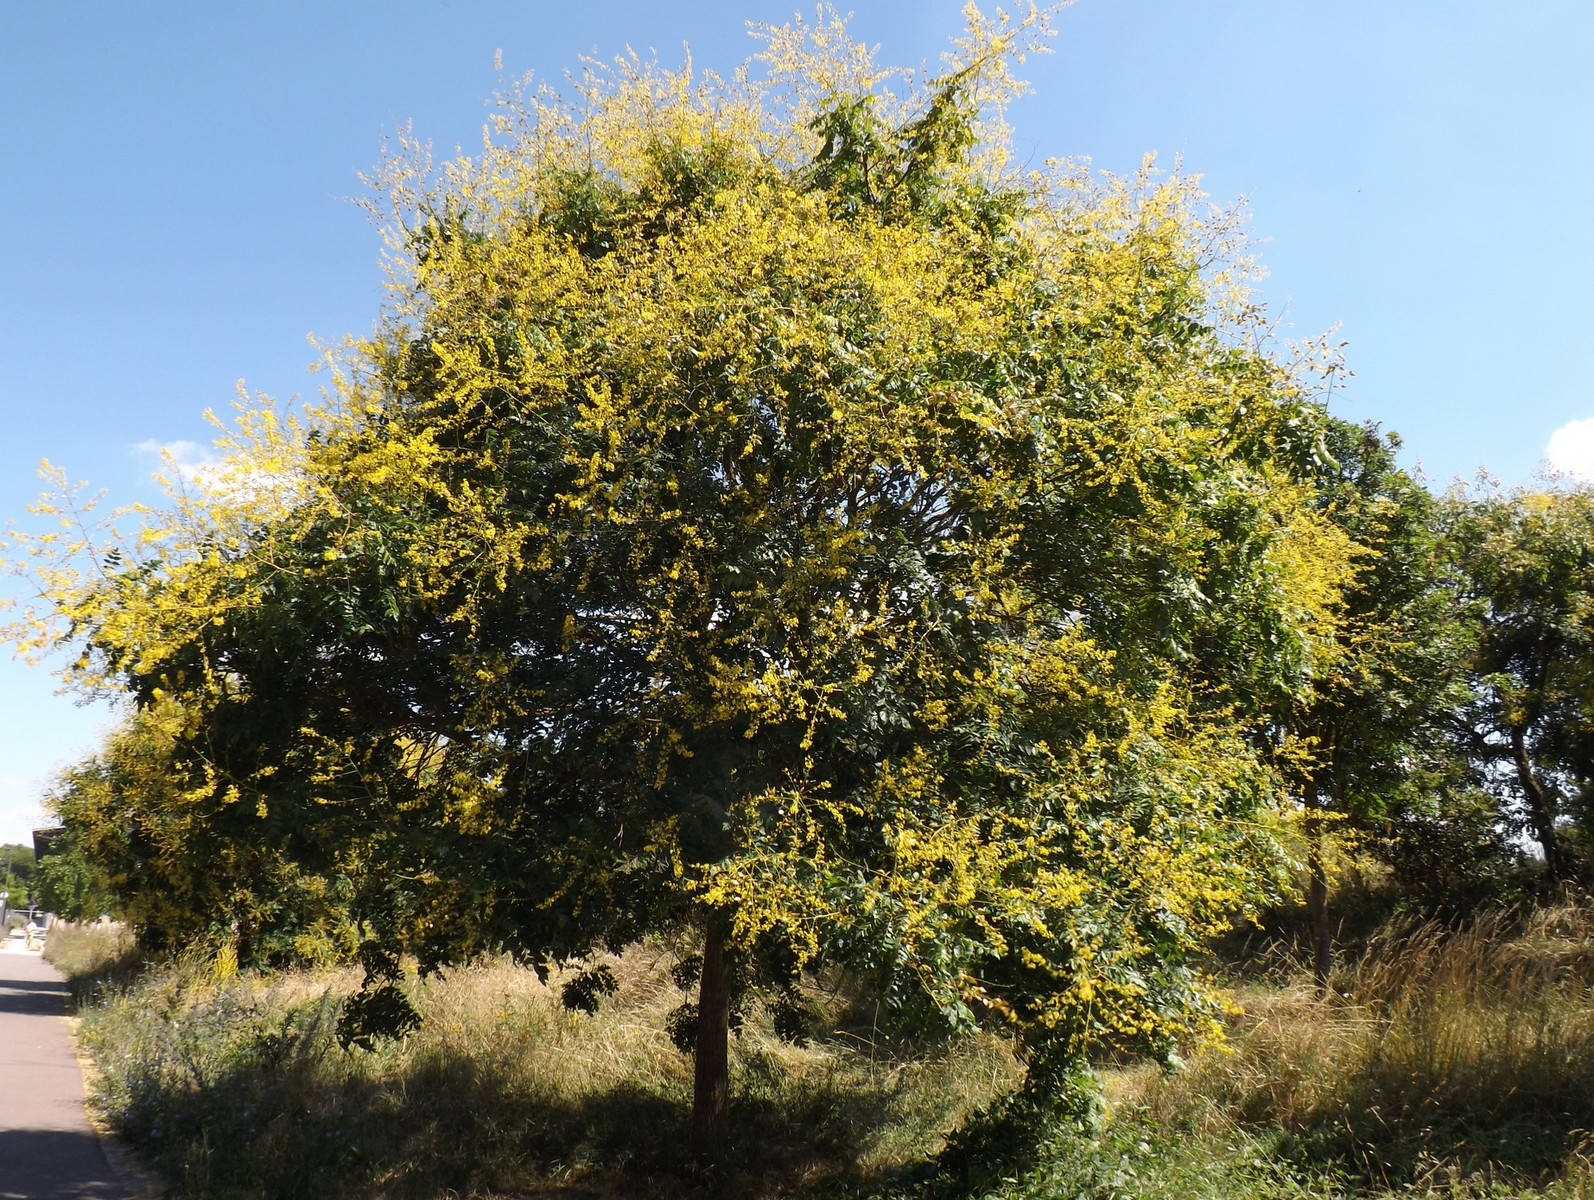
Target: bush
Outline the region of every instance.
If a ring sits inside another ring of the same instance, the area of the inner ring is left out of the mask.
[[[93,862],[83,848],[80,836],[75,829],[66,828],[56,835],[47,854],[38,862],[35,873],[36,900],[47,910],[72,921],[92,920],[118,911],[119,905],[103,870]]]

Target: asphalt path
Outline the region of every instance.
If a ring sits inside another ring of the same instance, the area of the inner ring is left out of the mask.
[[[121,1200],[129,1194],[118,1183],[84,1110],[85,1091],[66,1015],[67,990],[58,971],[36,953],[0,947],[0,1200]]]

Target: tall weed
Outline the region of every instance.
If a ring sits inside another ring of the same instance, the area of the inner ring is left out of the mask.
[[[1396,923],[1372,939],[1364,955],[1334,978],[1335,995],[1320,999],[1304,980],[1281,990],[1253,990],[1239,998],[1244,1009],[1228,1049],[1209,1054],[1184,1075],[1150,1079],[1126,1100],[1156,1122],[1216,1132],[1232,1125],[1285,1132],[1290,1153],[1302,1161],[1339,1162],[1372,1184],[1409,1184],[1445,1171],[1510,1180],[1548,1180],[1560,1174],[1594,1123],[1594,916],[1586,906],[1568,904],[1522,914],[1488,913],[1459,930],[1432,923]]]
[[[341,1050],[332,1032],[339,1003],[358,981],[352,972],[237,974],[226,964],[192,957],[127,980],[125,950],[61,939],[51,950],[85,970],[83,1037],[102,1069],[97,1100],[113,1123],[190,1197],[427,1197],[558,1191],[593,1197],[695,1195],[684,1155],[690,1064],[670,1044],[665,1019],[679,1001],[667,950],[642,948],[610,962],[621,988],[592,1018],[565,1010],[552,981],[498,959],[408,985],[426,1024],[407,1040],[370,1052]],[[1594,909],[1571,904],[1528,912],[1487,914],[1461,929],[1407,921],[1383,929],[1321,999],[1303,972],[1270,972],[1271,984],[1241,984],[1230,1044],[1173,1075],[1131,1066],[1109,1072],[1110,1122],[1097,1138],[1059,1137],[1038,1171],[995,1187],[997,1200],[1330,1200],[1400,1196],[1406,1200],[1594,1200]],[[733,1141],[721,1194],[740,1196],[898,1194],[928,1197],[950,1181],[911,1182],[951,1128],[1017,1082],[1021,1070],[1004,1042],[981,1037],[917,1055],[853,1030],[798,1048],[776,1039],[767,1016],[754,1013],[733,1047]],[[809,997],[839,1025],[849,1016],[843,991]]]
[[[98,987],[126,983],[132,979],[142,961],[134,936],[126,926],[116,923],[76,924],[62,921],[56,923],[48,934],[44,957],[67,975],[80,1002]]]

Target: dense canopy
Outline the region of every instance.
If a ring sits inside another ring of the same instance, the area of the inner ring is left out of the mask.
[[[1367,550],[1322,491],[1331,423],[1314,395],[1313,359],[1276,354],[1248,297],[1234,223],[1183,177],[1094,178],[1069,163],[1026,174],[1008,163],[999,110],[1017,87],[1008,72],[1044,25],[974,18],[955,56],[924,80],[878,69],[837,23],[769,30],[763,58],[732,80],[628,60],[579,80],[571,99],[528,89],[504,98],[481,152],[434,170],[413,146],[385,166],[394,283],[378,333],[330,352],[333,385],[323,406],[294,418],[249,401],[224,461],[114,549],[64,534],[17,545],[44,585],[32,645],[77,647],[76,683],[132,696],[140,716],[64,793],[150,933],[180,941],[185,904],[245,959],[360,949],[370,990],[346,1022],[356,1040],[393,1023],[399,953],[431,966],[495,948],[558,963],[664,932],[694,931],[704,955],[679,1039],[698,1051],[700,1136],[723,1114],[725,1028],[755,993],[784,1005],[801,970],[834,962],[876,986],[894,1020],[919,1029],[1010,1026],[1030,1049],[1034,1083],[1105,1045],[1164,1054],[1214,1028],[1212,1004],[1189,955],[1282,882],[1283,764],[1311,756],[1311,731],[1290,718],[1341,656],[1346,596]],[[607,982],[595,973],[570,998],[593,1004]]]

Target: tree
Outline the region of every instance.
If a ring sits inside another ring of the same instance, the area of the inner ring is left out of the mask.
[[[37,870],[41,897],[48,908],[70,919],[92,918],[113,910],[133,927],[144,947],[153,952],[173,951],[201,941],[230,946],[244,963],[326,961],[348,956],[356,939],[346,917],[347,892],[338,878],[307,873],[304,856],[285,857],[277,840],[256,834],[260,810],[240,811],[235,793],[221,785],[208,759],[217,754],[191,713],[167,697],[139,709],[107,736],[99,752],[62,773],[46,798],[46,807],[63,826]]]
[[[20,844],[0,844],[0,861],[3,861],[4,889],[9,895],[9,904],[12,909],[26,907],[35,864],[33,847]]]
[[[1398,436],[1380,433],[1377,427],[1332,420],[1325,439],[1328,450],[1318,474],[1316,505],[1354,544],[1356,569],[1343,594],[1343,608],[1334,648],[1321,655],[1309,690],[1285,696],[1278,720],[1285,771],[1303,799],[1307,848],[1307,901],[1312,920],[1313,969],[1320,988],[1328,987],[1332,952],[1328,908],[1327,846],[1333,822],[1368,830],[1398,814],[1415,780],[1432,781],[1435,763],[1450,758],[1452,717],[1468,696],[1464,667],[1471,646],[1468,627],[1440,541],[1435,500],[1425,487],[1397,466]]]
[[[71,921],[85,921],[112,914],[118,907],[118,900],[97,864],[86,854],[76,830],[65,830],[52,841],[49,852],[38,863],[37,901],[44,909]]]
[[[393,984],[400,950],[431,966],[495,946],[556,963],[688,924],[702,939],[696,1003],[677,1024],[696,1053],[695,1146],[708,1163],[726,1126],[728,1029],[739,992],[760,985],[784,996],[802,968],[835,961],[875,983],[894,1019],[927,1029],[1012,1028],[1030,1056],[1027,1102],[1064,1104],[1088,1054],[1104,1045],[1171,1055],[1182,1041],[1216,1032],[1216,1008],[1189,955],[1278,878],[1275,775],[1258,753],[1241,701],[1303,688],[1333,634],[1351,558],[1348,538],[1312,504],[1324,417],[1301,379],[1257,348],[1258,314],[1238,289],[1231,223],[1209,215],[1190,180],[1014,173],[993,116],[1014,90],[1007,66],[1041,27],[1036,15],[1017,25],[979,18],[946,70],[900,98],[838,24],[767,31],[766,80],[698,78],[630,60],[581,84],[573,106],[545,92],[509,97],[481,154],[435,176],[411,159],[389,163],[396,268],[393,307],[377,336],[335,357],[335,401],[299,425],[253,409],[224,469],[116,556],[78,570],[35,542],[56,622],[25,636],[82,647],[76,677],[182,716],[173,748],[197,836],[350,880],[369,990],[353,1016],[402,1012]],[[570,1000],[593,1004],[604,980],[587,974]]]
[[[1576,863],[1563,842],[1562,818],[1577,819],[1594,777],[1594,495],[1582,486],[1545,490],[1448,496],[1444,509],[1446,538],[1477,620],[1477,646],[1471,662],[1474,698],[1461,714],[1468,747],[1501,797],[1514,803],[1503,806],[1503,816],[1520,828],[1524,823],[1542,850],[1547,874],[1557,883],[1571,878]]]

